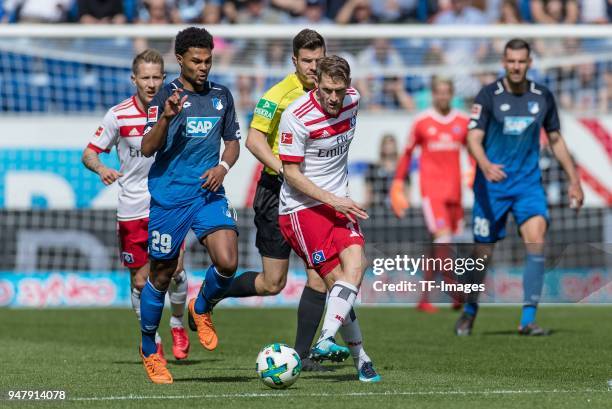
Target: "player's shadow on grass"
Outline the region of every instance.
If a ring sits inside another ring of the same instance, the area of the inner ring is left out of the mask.
[[[198,365],[199,364],[217,362],[221,361],[221,359],[212,358],[214,359],[198,360],[190,360],[192,359],[182,361],[174,360],[169,360],[168,363],[173,365],[182,366]],[[113,364],[126,365],[142,365],[142,360],[130,360],[128,361],[116,361],[112,362]]]
[[[354,381],[357,379],[355,374],[333,374],[335,373],[327,374],[322,374],[318,371],[317,373],[307,374],[302,373],[301,377],[304,379],[321,380],[326,380],[336,382]]]
[[[520,336],[517,330],[512,330],[490,331],[485,331],[481,333],[484,336],[510,336],[524,338],[546,338],[553,335],[556,335],[562,332],[570,332],[572,331],[560,330],[556,329],[554,330],[550,330],[550,333],[546,336]]]
[[[213,358],[214,359],[198,360],[190,360],[192,359],[184,360],[169,360],[168,363],[174,365],[181,366],[185,366],[198,365],[204,363],[206,364],[216,362],[222,361],[221,359]]]
[[[199,382],[222,383],[248,382],[250,382],[256,379],[255,377],[237,376],[214,376],[210,377],[202,377],[180,378],[175,378],[173,382]]]

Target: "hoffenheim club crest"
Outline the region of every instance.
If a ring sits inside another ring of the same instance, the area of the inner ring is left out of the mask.
[[[221,110],[223,109],[223,105],[221,100],[218,98],[214,97],[213,99],[212,97],[212,101],[213,107],[217,110]]]
[[[534,115],[538,113],[539,111],[539,103],[536,101],[528,101],[528,109],[530,113]]]

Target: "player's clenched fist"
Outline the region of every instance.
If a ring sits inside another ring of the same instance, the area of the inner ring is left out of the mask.
[[[105,185],[109,185],[115,182],[119,177],[123,176],[122,174],[114,169],[109,168],[105,167],[102,167],[98,172],[99,175],[101,180]]]
[[[181,88],[176,88],[172,94],[166,101],[164,105],[164,110],[163,115],[169,119],[179,114],[182,109],[184,104],[188,97],[189,96],[185,95],[181,98],[180,93],[184,90]]]

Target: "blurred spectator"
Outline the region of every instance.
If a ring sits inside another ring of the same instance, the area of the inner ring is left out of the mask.
[[[180,19],[179,12],[174,1],[162,0],[144,0],[139,15],[138,22],[142,24],[166,24],[179,23]],[[134,53],[139,53],[149,48],[153,48],[159,51],[167,59],[173,59],[174,50],[173,49],[172,40],[164,39],[157,39],[138,38],[134,39]]]
[[[179,0],[176,2],[176,6],[179,12],[179,17],[181,22],[186,23],[194,23],[202,21],[202,14],[208,1],[202,0]]]
[[[334,22],[325,16],[325,9],[324,0],[306,0],[306,6],[302,15],[294,19],[293,23],[307,26],[317,24],[330,24]]]
[[[501,3],[500,13],[498,21],[497,20],[498,24],[519,24],[523,23],[518,6],[515,0],[503,0]]]
[[[143,0],[139,10],[138,22],[149,24],[177,24],[181,22],[179,10],[174,0]]]
[[[243,11],[246,7],[249,0],[222,0],[222,12],[224,20],[228,23],[234,24],[237,23],[239,13]]]
[[[426,22],[430,15],[430,12],[433,7],[432,2],[425,0],[381,0],[372,2],[372,9],[373,13],[380,22],[389,23],[408,22]]]
[[[487,42],[482,40],[457,39],[442,41],[434,41],[432,45],[432,53],[439,55],[441,61],[451,65],[465,66],[476,63],[483,60],[487,53]],[[470,0],[451,0],[451,8],[440,13],[435,17],[433,23],[437,25],[473,25],[486,24],[487,21],[483,12],[472,6]],[[462,90],[457,88],[458,93],[462,95]]]
[[[562,104],[564,109],[580,112],[595,112],[602,108],[601,101],[606,99],[606,86],[603,75],[597,75],[597,65],[593,62],[586,62],[573,67],[570,72],[566,74],[566,78],[563,84]]]
[[[221,0],[207,0],[203,8],[200,13],[200,22],[203,24],[219,24],[222,19],[222,9]]]
[[[122,24],[126,23],[126,18],[123,12],[123,0],[77,0],[79,17],[79,22],[85,24]]]
[[[602,91],[602,97],[600,103],[600,111],[604,113],[612,113],[612,68],[608,62],[608,68],[604,72],[604,80],[603,78],[604,85]]]
[[[372,24],[377,22],[377,20],[373,13],[370,1],[368,0],[346,0],[344,6],[339,10],[335,21],[339,24]]]
[[[520,24],[524,23],[517,3],[515,0],[504,0],[501,2],[499,16],[497,22],[499,24]],[[491,46],[492,53],[487,59],[498,62],[503,52],[507,39],[501,38],[492,39]]]
[[[612,1],[606,0],[582,0],[580,3],[580,22],[590,24],[605,24],[609,22],[607,11],[608,6],[612,5]]]
[[[238,12],[236,22],[240,24],[278,24],[286,21],[280,13],[271,9],[265,0],[247,0],[244,8]]]
[[[390,209],[389,196],[389,190],[394,179],[396,167],[399,155],[397,143],[395,136],[391,134],[385,134],[380,142],[378,162],[369,164],[365,174],[365,193],[363,207],[367,209]]]
[[[579,12],[578,4],[576,0],[532,0],[530,6],[531,14],[534,22],[542,24],[557,24],[561,23],[566,24],[575,24],[578,22]]]
[[[16,21],[23,23],[57,23],[66,21],[68,11],[72,4],[72,0],[5,0],[3,6],[5,12],[1,22]]]
[[[270,0],[270,7],[277,10],[282,13],[283,13],[285,17],[295,17],[303,15],[306,5],[306,0]]]
[[[358,55],[357,62],[358,67],[367,67],[368,76],[357,81],[357,87],[363,95],[363,101],[367,101],[368,108],[373,109],[399,109],[412,110],[414,107],[414,103],[404,87],[404,79],[391,74],[389,71],[394,69],[399,70],[403,65],[402,58],[397,50],[388,39],[379,38],[372,41],[371,45],[369,46]]]

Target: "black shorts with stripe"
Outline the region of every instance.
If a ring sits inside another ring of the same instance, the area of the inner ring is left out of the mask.
[[[288,259],[290,255],[291,249],[290,245],[286,242],[280,230],[278,220],[279,198],[282,181],[278,176],[268,174],[263,171],[257,186],[253,207],[255,212],[254,221],[257,230],[255,243],[261,256],[277,259]]]

